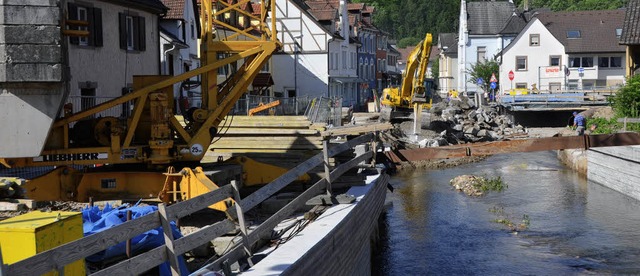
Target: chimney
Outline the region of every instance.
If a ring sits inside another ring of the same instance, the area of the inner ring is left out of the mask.
[[[349,23],[346,0],[340,0],[340,7],[339,5],[340,11],[340,21],[341,31],[340,33],[342,37],[346,40],[346,41],[348,45],[350,34],[349,27]]]

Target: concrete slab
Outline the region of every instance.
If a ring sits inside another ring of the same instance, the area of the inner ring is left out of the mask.
[[[353,187],[346,193],[356,198],[355,202],[351,204],[341,204],[335,205],[327,210],[312,223],[307,226],[300,234],[291,240],[274,250],[267,256],[254,266],[248,270],[242,273],[242,275],[279,275],[285,272],[289,267],[302,258],[310,250],[324,239],[331,233],[333,229],[343,221],[372,188],[379,175],[368,176],[366,181],[367,185]]]

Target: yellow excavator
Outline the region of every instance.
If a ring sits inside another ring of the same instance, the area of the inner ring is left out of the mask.
[[[251,0],[242,0],[237,2],[217,1],[222,7],[214,8],[211,1],[201,1],[201,67],[177,76],[134,76],[133,92],[75,113],[69,107],[60,108],[59,114],[51,123],[42,140],[34,144],[42,144],[42,150],[38,156],[13,154],[16,150],[0,148],[0,163],[11,168],[42,166],[54,166],[54,170],[40,177],[28,180],[22,185],[24,197],[40,201],[65,200],[81,201],[111,199],[127,199],[157,197],[166,202],[188,199],[218,188],[213,182],[207,179],[199,165],[213,139],[218,133],[218,127],[274,52],[282,46],[276,38],[276,0],[261,0],[262,10],[259,16],[249,15],[258,24],[247,28],[233,26],[224,21],[224,13],[247,14],[240,7]],[[200,75],[203,99],[202,106],[190,112],[188,121],[184,125],[175,114],[173,85],[193,78]],[[266,174],[259,179],[273,179],[285,172],[274,166],[261,167],[250,162],[255,169],[249,173]],[[127,117],[98,116],[111,108],[117,108],[133,102],[131,115]],[[232,63],[242,63],[237,72],[218,84],[218,69]],[[236,32],[232,36],[216,39],[216,26]],[[69,31],[63,26],[61,31],[64,36],[87,36],[87,33]],[[21,146],[28,148],[34,146],[26,138]],[[234,40],[239,35],[244,36],[246,40]],[[182,168],[179,172],[172,167]],[[0,97],[3,101],[9,97]]]
[[[402,82],[400,87],[388,88],[383,89],[381,100],[382,105],[380,115],[381,121],[389,121],[400,118],[408,118],[412,112],[416,114],[424,108],[430,108],[432,101],[432,96],[437,88],[433,79],[426,78],[427,70],[432,43],[432,35],[428,32],[423,39],[411,52],[407,58],[406,67],[402,77]]]

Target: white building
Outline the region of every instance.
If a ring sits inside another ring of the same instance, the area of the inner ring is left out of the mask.
[[[625,14],[625,10],[607,10],[600,11],[562,12],[554,13],[550,12],[538,14],[536,18],[532,19],[510,45],[505,48],[502,55],[502,61],[500,72],[501,91],[507,92],[512,88],[532,89],[534,85],[541,92],[552,92],[560,90],[585,89],[608,89],[623,84],[625,72],[625,47],[618,44],[622,29]],[[513,72],[514,80],[509,80],[509,72]]]
[[[91,107],[97,104],[126,93],[131,89],[134,75],[156,75],[160,73],[160,60],[158,16],[166,12],[166,7],[158,0],[151,0],[132,5],[111,1],[67,1],[67,8],[70,19],[89,21],[89,26],[81,28],[89,31],[90,37],[69,37],[69,47],[68,52],[70,72],[70,100],[74,105],[74,112]],[[109,114],[117,116],[121,114]]]
[[[162,0],[163,4],[169,8],[167,14],[162,17],[160,21],[160,50],[161,74],[175,76],[200,67],[199,53],[198,52],[199,46],[200,22],[198,9],[196,0]],[[184,97],[195,99],[193,94],[199,94],[201,90],[199,86],[191,85],[194,87],[186,87],[182,92]],[[180,92],[180,83],[174,84],[174,94],[177,98]]]
[[[480,88],[474,83],[470,83],[470,77],[468,72],[474,64],[488,60],[498,59],[500,52],[513,40],[526,24],[524,17],[520,14],[512,1],[491,1],[471,2],[467,3],[463,0],[461,2],[460,20],[458,38],[458,62],[457,85],[458,91],[476,91]]]
[[[348,105],[356,100],[357,77],[356,54],[357,44],[351,38],[346,4],[344,0],[337,5],[332,1],[316,1],[305,3],[289,0],[276,0],[277,7],[276,11],[278,38],[283,44],[283,49],[272,57],[274,88],[276,96],[293,97],[309,96],[314,97],[343,97],[343,104]]]
[[[457,76],[458,72],[457,68],[458,64],[457,65],[458,56],[457,37],[455,33],[441,33],[438,37],[437,48],[440,49],[439,56],[439,80],[438,87],[441,93],[446,93],[449,91],[458,89],[457,82]]]

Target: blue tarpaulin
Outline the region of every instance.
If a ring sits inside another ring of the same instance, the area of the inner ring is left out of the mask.
[[[126,212],[131,209],[132,220],[157,211],[157,206],[137,206],[137,204],[131,207],[123,206],[114,208],[107,204],[102,210],[96,206],[87,208],[82,210],[84,237],[107,230],[126,221]],[[144,252],[165,244],[162,226],[158,228],[145,232],[135,237],[131,240],[131,252],[134,255]],[[118,244],[88,257],[85,260],[89,262],[101,262],[126,255],[126,246],[124,241]],[[160,275],[171,275],[169,263],[166,262],[159,266]],[[182,236],[174,222],[170,222],[174,240]],[[179,256],[178,261],[183,275],[189,274],[186,268],[186,264],[183,257]]]

